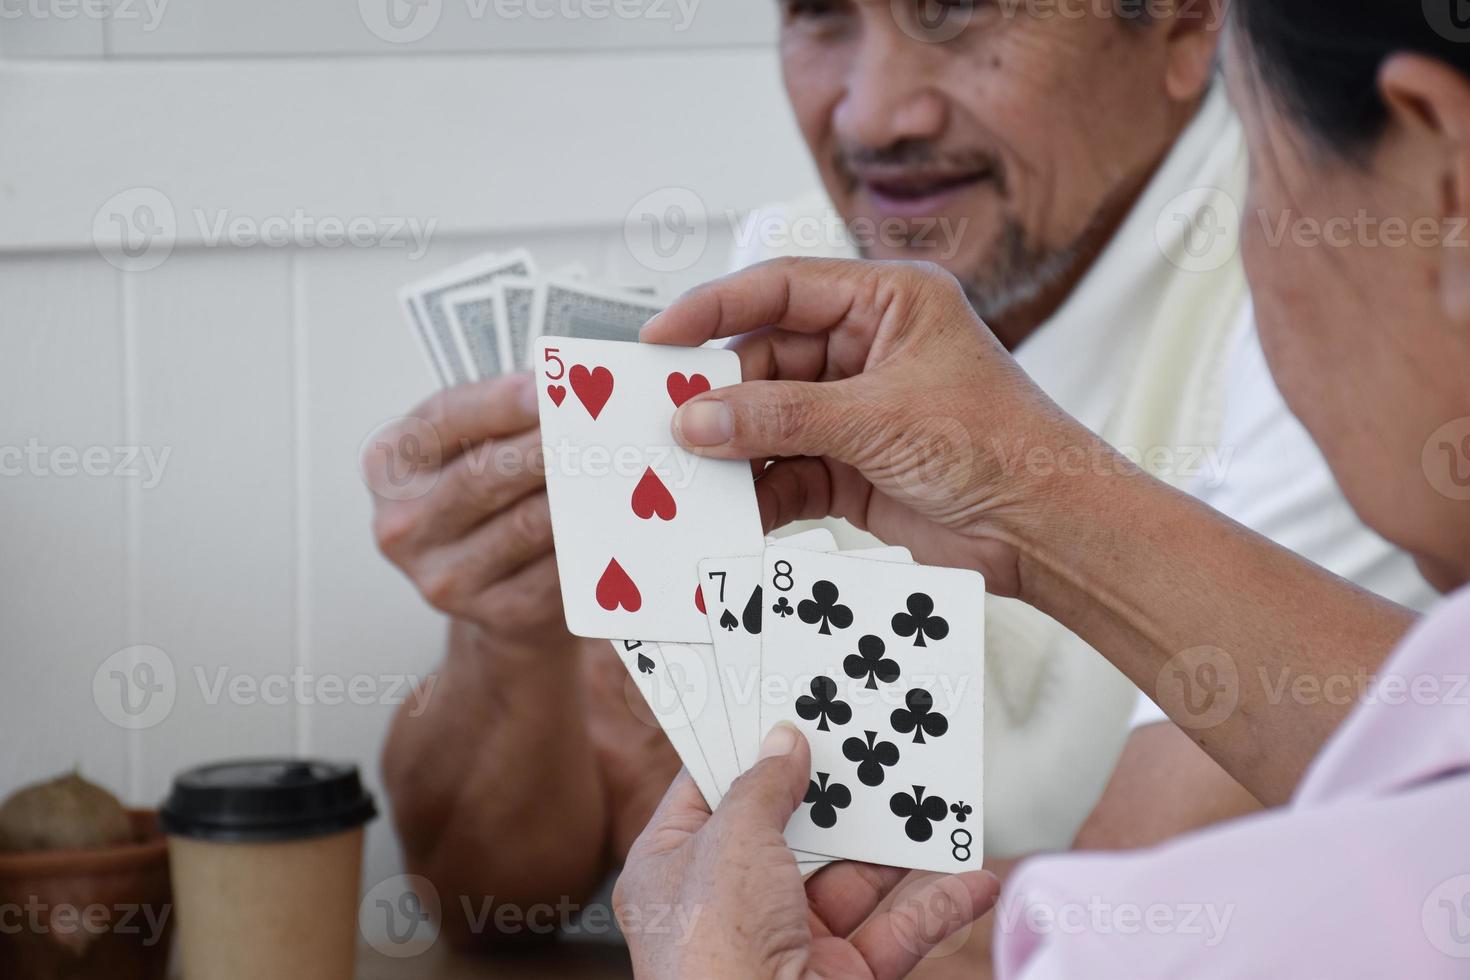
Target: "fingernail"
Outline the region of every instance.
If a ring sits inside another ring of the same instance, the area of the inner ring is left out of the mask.
[[[766,736],[761,744],[758,755],[758,761],[770,758],[789,755],[796,746],[799,734],[794,726],[786,722],[782,722],[773,727]]]
[[[685,444],[698,447],[710,447],[722,445],[730,441],[733,431],[733,419],[729,408],[724,402],[717,399],[703,399],[683,405],[675,415],[675,423],[678,435]]]
[[[517,376],[521,385],[518,395],[520,406],[530,417],[539,415],[538,394],[534,380],[530,374],[522,374]]]

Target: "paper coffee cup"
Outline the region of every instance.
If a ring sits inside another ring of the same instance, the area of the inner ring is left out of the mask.
[[[354,972],[364,827],[377,813],[371,796],[363,789],[356,766],[315,761],[261,759],[219,763],[180,773],[159,813],[162,828],[169,836],[170,865],[184,980],[253,980],[264,977],[309,977],[321,980],[351,980]]]

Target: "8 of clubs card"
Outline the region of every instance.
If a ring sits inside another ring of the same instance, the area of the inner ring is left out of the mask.
[[[708,557],[759,553],[764,543],[749,463],[698,457],[674,445],[670,427],[675,408],[698,393],[740,382],[740,365],[735,352],[544,336],[532,346],[552,520],[567,625],[575,635],[613,639],[637,638],[675,643],[710,643],[710,635],[698,582],[698,561]]]
[[[767,684],[778,683],[785,696],[762,701],[762,729],[786,720],[804,732],[811,747],[813,772],[804,800],[787,826],[787,841],[794,849],[899,867],[944,872],[971,870],[982,866],[983,778],[984,581],[978,572],[885,562],[772,546],[764,554],[762,668]]]

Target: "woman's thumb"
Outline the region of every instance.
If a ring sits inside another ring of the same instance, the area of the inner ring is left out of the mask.
[[[810,781],[810,751],[804,736],[793,725],[783,722],[772,728],[762,743],[757,762],[744,774],[735,781],[716,812],[715,819],[738,824],[748,831],[763,827],[782,831],[805,795]]]
[[[848,462],[858,448],[854,442],[863,430],[863,412],[853,410],[845,382],[752,381],[719,389],[687,402],[674,414],[673,433],[681,445],[702,455],[720,458],[755,459],[769,457],[825,456]]]

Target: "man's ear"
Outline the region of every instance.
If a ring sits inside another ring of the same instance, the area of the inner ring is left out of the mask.
[[[1470,82],[1460,71],[1436,59],[1419,54],[1400,53],[1387,58],[1379,72],[1379,88],[1390,113],[1390,128],[1421,146],[1414,155],[1425,161],[1428,171],[1423,179],[1432,180],[1441,226],[1439,282],[1443,311],[1455,323],[1470,329],[1470,243],[1467,239],[1467,225],[1470,221]]]
[[[1161,27],[1168,32],[1169,49],[1166,68],[1165,89],[1170,98],[1179,102],[1194,102],[1209,84],[1213,74],[1217,49],[1225,16],[1225,0],[1176,0],[1171,13]]]

